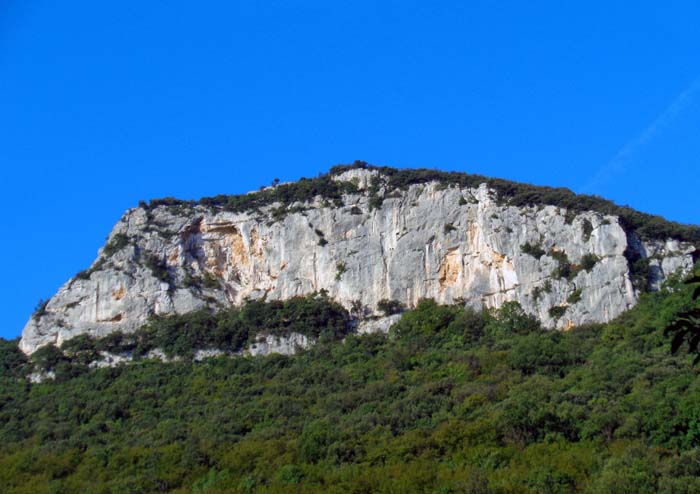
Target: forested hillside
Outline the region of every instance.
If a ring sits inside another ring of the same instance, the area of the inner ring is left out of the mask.
[[[25,377],[32,369],[13,341],[3,341],[0,351],[0,492],[7,493],[324,493],[700,493],[700,369],[691,365],[692,357],[682,351],[674,356],[664,329],[679,312],[692,306],[692,288],[676,281],[660,292],[644,294],[635,308],[609,324],[578,328],[567,332],[545,331],[515,304],[507,304],[495,312],[480,312],[423,301],[385,335],[344,336],[346,317],[338,306],[283,305],[245,309],[213,323],[200,313],[197,325],[190,319],[167,319],[152,324],[141,341],[167,346],[181,359],[168,363],[145,359],[113,368],[87,369],[74,346],[53,354],[58,379],[31,385]],[[235,349],[255,324],[276,325],[272,330],[284,332],[290,324],[320,338],[318,345],[296,356],[240,357],[224,356],[193,363],[188,352],[199,344],[197,328],[220,328],[219,335],[236,335]],[[263,316],[250,322],[245,310]]]

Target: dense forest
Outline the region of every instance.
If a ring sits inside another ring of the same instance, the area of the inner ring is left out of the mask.
[[[684,348],[674,355],[665,328],[693,305],[693,287],[675,280],[660,292],[643,294],[638,306],[609,324],[577,328],[567,332],[545,331],[515,304],[505,304],[500,310],[479,312],[426,300],[403,316],[387,335],[345,335],[347,313],[322,297],[235,311],[218,319],[200,313],[195,319],[165,319],[152,322],[142,336],[151,344],[167,345],[181,359],[168,363],[144,359],[113,368],[89,369],[80,363],[81,347],[74,342],[54,354],[64,369],[55,380],[33,385],[25,378],[33,365],[18,351],[16,341],[2,341],[0,347],[0,490],[5,494],[32,493],[344,493],[580,493],[679,494],[700,492],[700,371]],[[213,323],[221,335],[250,335],[250,328],[269,325],[274,333],[307,327],[308,334],[318,336],[318,345],[295,356],[241,357],[222,356],[195,363],[187,357]],[[88,349],[108,342],[90,342]],[[113,345],[126,344],[115,337]],[[238,328],[227,333],[227,324]]]

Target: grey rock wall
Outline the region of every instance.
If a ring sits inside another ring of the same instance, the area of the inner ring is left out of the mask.
[[[498,307],[506,301],[516,301],[547,326],[563,329],[586,323],[608,321],[634,305],[638,297],[624,252],[629,248],[649,259],[656,289],[668,275],[692,269],[694,246],[671,240],[642,242],[625,232],[617,217],[588,212],[574,216],[555,206],[515,207],[499,204],[485,184],[474,189],[461,189],[434,182],[391,193],[379,208],[370,209],[370,195],[365,191],[345,196],[342,208],[327,204],[320,198],[277,221],[272,218],[273,205],[259,212],[234,213],[197,206],[158,207],[150,210],[141,207],[128,210],[111,232],[109,241],[126,238],[129,244],[107,256],[104,248],[87,274],[69,280],[50,300],[42,317],[31,317],[23,331],[20,346],[27,354],[46,344],[57,344],[85,332],[99,337],[116,330],[134,331],[154,315],[180,314],[205,307],[219,308],[243,303],[248,298],[284,299],[323,290],[347,307],[367,318],[379,316],[377,305],[381,299],[397,300],[411,308],[422,298],[432,298],[441,303],[464,303],[474,307]],[[376,171],[352,170],[337,177],[366,189]],[[545,253],[539,257],[522,251],[525,244],[538,247]],[[572,266],[570,276],[560,276],[562,257]],[[596,259],[588,270],[578,268],[584,260]],[[360,323],[363,330],[374,326]]]

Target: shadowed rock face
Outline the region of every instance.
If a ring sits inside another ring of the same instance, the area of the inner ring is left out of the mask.
[[[335,180],[352,181],[360,187],[359,193],[345,195],[342,208],[327,204],[320,198],[275,221],[272,214],[275,204],[256,212],[236,213],[199,206],[137,208],[127,211],[111,232],[109,242],[119,239],[128,245],[102,251],[88,273],[68,281],[50,300],[43,315],[30,318],[23,331],[20,347],[27,354],[46,344],[58,344],[84,332],[100,337],[116,330],[133,331],[154,315],[180,314],[206,307],[216,308],[239,304],[249,298],[285,299],[322,290],[356,312],[361,303],[363,316],[375,315],[380,299],[398,300],[410,308],[423,298],[432,298],[441,303],[462,302],[474,307],[498,307],[506,301],[516,301],[546,325],[563,329],[584,323],[608,321],[635,304],[638,296],[631,278],[626,248],[649,260],[652,288],[657,288],[670,273],[692,269],[694,246],[668,239],[643,242],[623,229],[617,217],[588,212],[574,216],[555,206],[515,207],[499,204],[485,184],[477,188],[461,189],[434,182],[411,186],[384,199],[382,206],[371,210],[367,189],[376,170],[356,169],[337,176]],[[537,246],[542,255],[523,252],[524,245]],[[554,318],[549,312],[552,307],[563,307],[563,315]],[[569,263],[569,272],[562,272],[562,259]]]

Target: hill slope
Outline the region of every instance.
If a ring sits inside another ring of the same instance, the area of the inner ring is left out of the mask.
[[[642,295],[638,306],[611,322],[564,332],[544,331],[514,304],[506,304],[499,311],[475,312],[462,306],[441,306],[426,300],[405,314],[388,335],[349,335],[343,342],[323,337],[314,348],[295,356],[212,358],[196,364],[190,357],[165,364],[154,360],[89,371],[74,346],[71,357],[57,355],[57,380],[29,385],[26,358],[12,341],[0,345],[0,486],[3,493],[278,493],[601,493],[700,493],[700,374],[686,355],[672,356],[662,328],[691,303],[691,287],[675,284],[668,289]],[[321,333],[343,326],[342,309],[324,312],[322,300],[313,311],[291,305],[270,308],[262,302],[229,319],[228,327],[247,321],[269,327],[293,322]],[[183,335],[197,333],[191,319],[163,319],[159,334],[176,354],[187,355]]]

